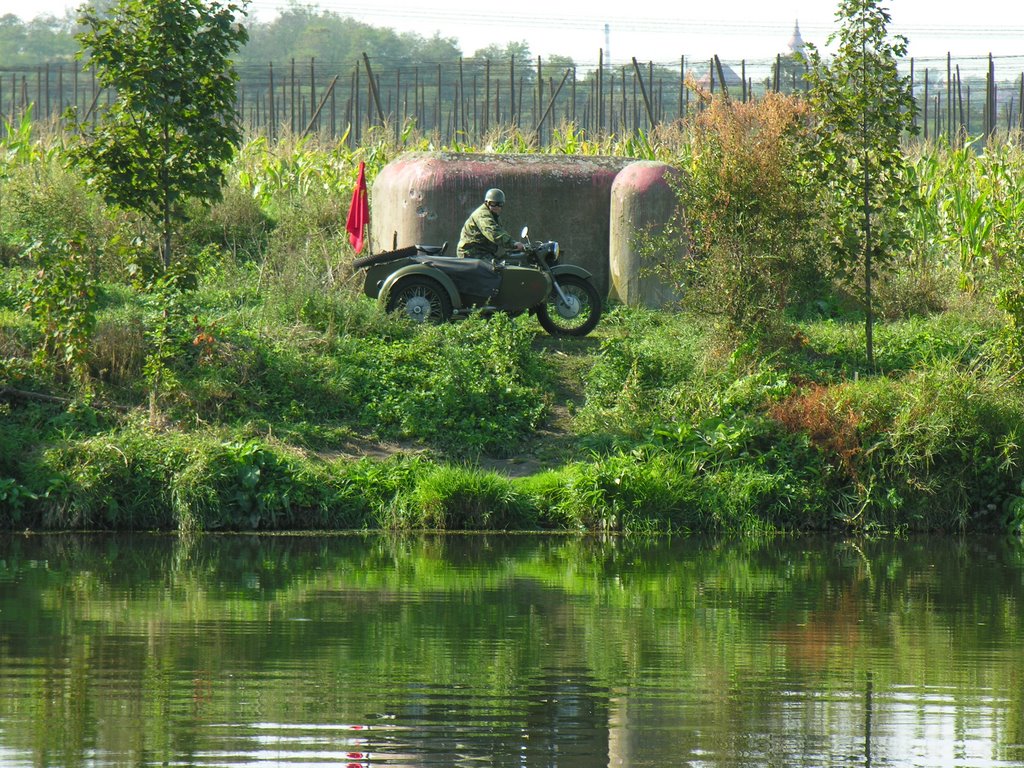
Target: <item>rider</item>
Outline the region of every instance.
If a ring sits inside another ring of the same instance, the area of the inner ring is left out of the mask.
[[[505,196],[502,190],[492,187],[485,194],[483,203],[470,214],[462,229],[456,255],[465,258],[476,258],[497,259],[502,250],[523,251],[524,247],[522,243],[517,242],[500,225],[499,216],[505,201]]]

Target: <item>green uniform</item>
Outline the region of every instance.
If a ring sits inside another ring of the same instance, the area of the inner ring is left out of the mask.
[[[457,250],[458,257],[497,259],[503,250],[514,249],[515,239],[500,226],[497,215],[490,211],[485,202],[472,213],[463,226]]]

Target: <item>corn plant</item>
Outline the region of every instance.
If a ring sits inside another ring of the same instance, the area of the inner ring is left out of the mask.
[[[0,140],[0,178],[5,177],[11,167],[17,164],[27,164],[36,158],[37,146],[32,139],[32,110],[31,105],[22,116],[20,123],[15,126],[9,121],[3,119],[4,131],[4,138]]]
[[[933,266],[951,267],[959,271],[963,288],[973,292],[986,274],[1005,265],[1013,257],[1024,234],[1024,187],[1019,180],[1024,172],[1024,152],[1011,144],[990,144],[980,153],[975,142],[967,142],[962,149],[948,150],[930,146],[911,160],[912,174],[920,194],[920,204],[911,208],[909,218],[914,234],[918,256],[933,259]]]

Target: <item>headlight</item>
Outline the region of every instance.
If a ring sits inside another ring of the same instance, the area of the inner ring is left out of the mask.
[[[559,243],[556,241],[552,241],[552,250],[553,258],[556,262],[558,260],[560,253]]]

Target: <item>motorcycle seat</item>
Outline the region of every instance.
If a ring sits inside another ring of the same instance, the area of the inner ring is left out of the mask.
[[[447,251],[448,243],[446,240],[442,245],[438,246],[432,245],[423,245],[417,244],[416,249],[421,253],[433,256],[442,255]]]

